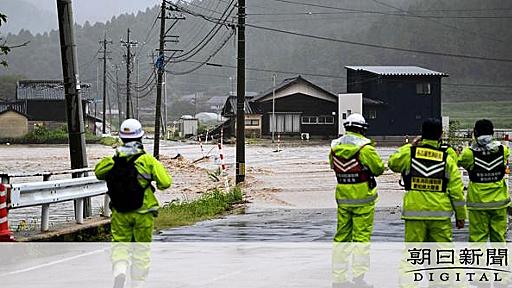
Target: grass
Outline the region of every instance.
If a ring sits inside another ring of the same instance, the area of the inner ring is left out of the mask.
[[[235,187],[227,193],[217,189],[205,194],[198,199],[190,202],[184,201],[175,201],[168,204],[159,210],[159,215],[155,220],[155,229],[160,230],[164,228],[169,228],[179,226],[190,225],[200,221],[211,219],[230,210],[234,205],[242,203],[243,197],[242,191],[239,187]]]
[[[120,139],[121,138],[110,136],[105,136],[107,137],[103,137],[99,140],[99,144],[101,144],[107,146],[113,146],[117,144],[121,144],[122,143]]]
[[[450,117],[450,120],[456,120],[460,122],[460,128],[472,128],[476,120],[486,118],[491,120],[496,128],[512,128],[512,105],[512,101],[482,101],[478,102],[471,102],[443,103],[442,108],[442,114]]]
[[[50,129],[44,126],[38,126],[29,132],[24,136],[20,138],[1,138],[0,143],[23,144],[66,144],[69,142],[68,138],[67,125],[62,125],[61,127],[54,129]],[[90,132],[86,131],[85,135],[85,139],[87,143],[96,143],[100,141],[100,137],[94,135]]]

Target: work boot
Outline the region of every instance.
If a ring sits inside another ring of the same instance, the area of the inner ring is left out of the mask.
[[[126,279],[126,275],[124,274],[119,274],[119,275],[115,277],[114,284],[113,288],[124,288],[124,286]]]

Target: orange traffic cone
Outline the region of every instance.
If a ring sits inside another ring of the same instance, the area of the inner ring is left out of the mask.
[[[7,215],[8,217],[7,204],[7,189],[6,185],[0,183],[0,242],[14,242],[15,240],[14,235],[13,237],[12,233],[9,228]]]
[[[507,160],[505,173],[508,175],[510,174],[510,164],[508,160]]]

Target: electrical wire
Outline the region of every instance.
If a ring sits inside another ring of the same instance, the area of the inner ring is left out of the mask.
[[[512,63],[512,59],[502,58],[488,57],[472,55],[440,52],[424,50],[396,47],[376,44],[353,41],[338,39],[327,37],[284,30],[275,28],[267,27],[246,23],[246,26],[258,29],[275,32],[291,35],[309,38],[314,39],[347,44],[366,47],[376,48],[397,51],[439,56],[459,58],[478,60],[501,62],[508,63]]]
[[[215,23],[215,25],[195,47],[184,53],[174,57],[170,57],[166,60],[166,64],[173,59],[178,59],[185,58],[181,60],[187,60],[198,54],[217,34],[224,25],[229,17],[235,8],[234,1],[235,0],[231,0],[230,4],[225,10],[222,14],[221,18]],[[179,11],[189,13],[192,11],[186,11],[182,9],[183,8],[175,4],[175,8]]]
[[[370,0],[373,2],[386,7],[391,8],[409,15],[411,15],[432,23],[463,33],[472,35],[473,36],[492,41],[501,43],[505,43],[505,41],[491,37],[483,35],[480,35],[480,34],[473,31],[469,31],[458,27],[431,19],[412,13],[398,7],[383,2],[378,0]],[[287,1],[285,0],[279,0],[280,1]],[[274,0],[274,1],[278,1],[278,0]]]
[[[197,70],[208,63],[211,59],[212,58],[224,47],[235,33],[233,29],[232,31],[219,47],[211,54],[207,57],[207,59],[201,62],[200,63],[200,64],[195,67],[185,71],[180,72],[176,72],[165,70],[169,73],[173,75],[183,75],[191,73]]]

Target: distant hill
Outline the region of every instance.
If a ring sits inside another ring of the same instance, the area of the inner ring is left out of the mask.
[[[393,0],[378,1],[410,11],[399,11],[391,7],[380,5],[373,1],[333,0],[318,0],[313,4],[351,9],[386,12],[382,14],[349,12],[333,9],[268,0],[251,0],[248,4],[247,22],[261,26],[336,39],[417,50],[512,59],[512,34],[509,30],[512,25],[512,1],[494,0],[453,0],[449,1]],[[477,84],[510,85],[512,78],[511,62],[487,61],[395,51],[379,48],[365,47],[268,31],[247,26],[247,67],[259,70],[277,70],[278,81],[295,75],[287,72],[295,72],[333,92],[345,92],[345,65],[416,65],[448,73],[450,77],[443,80],[443,102],[463,101],[506,100],[512,97],[509,88],[461,86],[457,84]],[[139,41],[139,47],[135,48],[140,70],[140,83],[151,83],[151,59],[147,56],[157,48],[158,24],[152,26],[159,11],[159,6],[134,14],[126,14],[115,17],[105,23],[76,25],[76,38],[81,81],[95,84],[97,78],[99,41],[106,31],[112,41],[109,68],[109,87],[114,86],[115,72],[111,65],[119,65],[119,81],[123,90],[125,67],[122,62],[124,51],[119,42],[121,38],[126,39],[126,28],[132,29],[132,39]],[[9,42],[16,43],[31,41],[28,47],[17,49],[8,57],[9,69],[0,68],[0,75],[15,74],[24,76],[29,79],[57,79],[61,77],[61,70],[58,33],[54,31],[40,35],[25,31],[9,36]],[[169,94],[172,103],[177,103],[179,95],[203,92],[207,95],[225,95],[232,89],[230,77],[234,78],[236,71],[229,67],[205,66],[192,73],[181,76],[168,74]],[[178,23],[172,33],[180,36],[180,43],[170,43],[168,47],[189,51],[213,25],[197,17],[186,15],[187,19]],[[247,91],[262,91],[272,86],[272,72],[249,69],[247,73]],[[229,66],[236,65],[236,52],[232,38],[221,51],[209,61]],[[228,1],[210,0],[196,0],[190,9],[197,11],[197,6],[205,7],[203,13],[218,16],[211,10],[220,11]],[[191,61],[203,61],[222,41],[222,37],[217,37],[203,51],[191,57]],[[167,66],[173,72],[186,71],[198,65],[189,61]],[[151,106],[154,101],[154,89],[141,98],[141,106]],[[26,15],[8,15],[14,23],[27,19]],[[218,36],[228,35],[229,30],[223,27]],[[314,3],[306,0],[294,0],[290,2]],[[36,9],[32,4],[25,9]],[[8,4],[13,0],[0,0]]]

